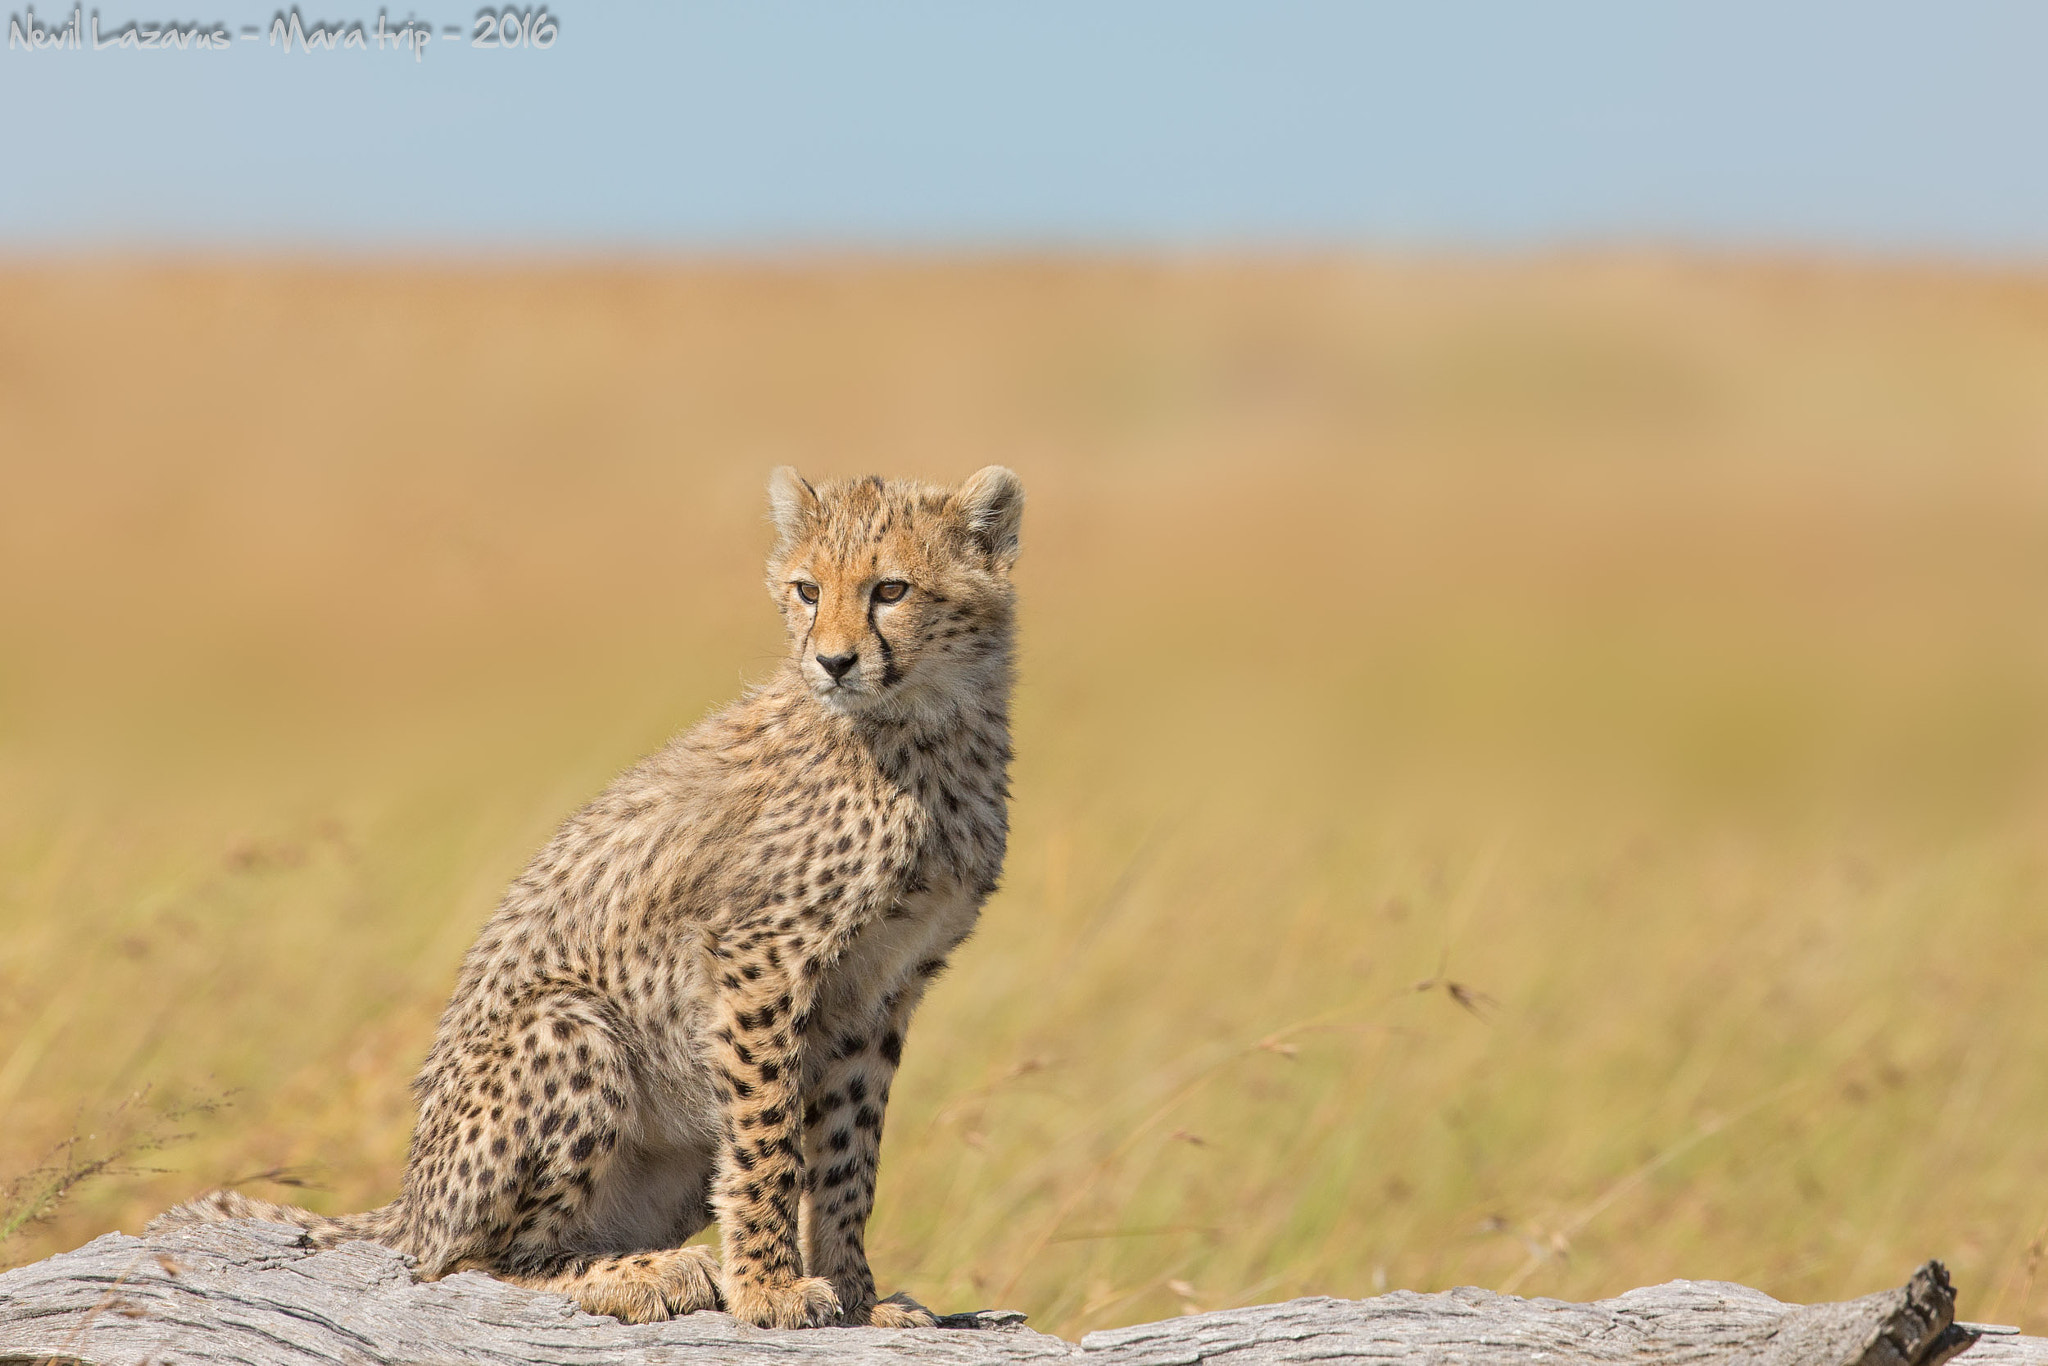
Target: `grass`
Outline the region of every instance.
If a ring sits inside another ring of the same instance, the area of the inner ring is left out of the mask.
[[[43,1256],[225,1180],[337,1211],[390,1198],[410,1125],[406,1091],[464,946],[504,885],[558,820],[617,770],[769,668],[778,638],[758,581],[766,468],[959,475],[992,459],[1018,467],[1030,489],[1014,838],[1005,887],[917,1021],[891,1115],[872,1248],[880,1280],[947,1309],[1012,1304],[1061,1334],[1234,1303],[1470,1283],[1583,1299],[1679,1275],[1747,1281],[1789,1300],[1865,1294],[1939,1254],[1957,1271],[1965,1316],[2048,1329],[2048,1010],[2048,279],[1922,268],[1617,256],[1499,261],[887,262],[477,270],[73,262],[0,271],[0,1179],[16,1179],[0,1257]],[[47,1198],[66,1171],[147,1144],[149,1171],[123,1156]]]

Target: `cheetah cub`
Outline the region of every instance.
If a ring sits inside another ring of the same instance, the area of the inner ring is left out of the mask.
[[[414,1088],[419,1111],[400,1197],[372,1212],[331,1218],[221,1190],[159,1216],[150,1230],[242,1217],[292,1223],[320,1247],[366,1238],[413,1255],[425,1279],[476,1268],[519,1285],[564,1292],[588,1311],[639,1323],[717,1307],[760,1327],[933,1325],[931,1313],[901,1295],[878,1301],[864,1247],[887,1101],[912,1013],[996,886],[1005,851],[1015,563],[1024,495],[1013,472],[990,466],[954,489],[874,478],[813,486],[785,466],[768,485],[776,535],[767,584],[786,624],[790,652],[771,681],[625,773],[557,833],[510,888],[468,955]],[[683,1243],[716,1219],[722,1255]]]

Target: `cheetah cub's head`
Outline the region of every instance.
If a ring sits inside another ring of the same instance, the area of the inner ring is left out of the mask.
[[[956,489],[876,477],[811,485],[786,465],[773,471],[768,490],[778,540],[768,565],[768,586],[786,620],[795,667],[814,694],[835,710],[908,716],[983,685],[1007,685],[1014,606],[1011,572],[1017,555],[1023,496],[1017,475],[1000,466],[985,467]]]

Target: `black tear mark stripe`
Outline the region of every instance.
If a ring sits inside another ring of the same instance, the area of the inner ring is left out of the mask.
[[[900,678],[900,673],[895,663],[893,647],[881,630],[876,620],[876,603],[871,597],[867,613],[869,628],[879,644],[884,665],[882,683],[883,687],[893,686]]]

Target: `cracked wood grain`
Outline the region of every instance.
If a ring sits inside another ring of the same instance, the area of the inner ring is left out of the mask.
[[[1978,1333],[1952,1322],[1954,1296],[1940,1264],[1928,1263],[1905,1286],[1845,1303],[1790,1307],[1747,1287],[1681,1280],[1589,1304],[1505,1296],[1470,1288],[1435,1294],[1398,1292],[1367,1300],[1305,1299],[1092,1333],[1076,1344],[1028,1330],[1013,1312],[954,1315],[939,1329],[764,1331],[709,1312],[661,1324],[631,1325],[582,1313],[563,1296],[520,1289],[474,1272],[418,1283],[398,1253],[364,1242],[320,1252],[301,1246],[297,1229],[245,1222],[204,1226],[146,1239],[112,1233],[76,1250],[0,1275],[0,1366],[52,1361],[128,1366],[145,1362],[240,1363],[254,1366],[665,1366],[669,1363],[926,1363],[955,1366],[1058,1361],[1083,1366],[1265,1366],[1269,1363],[1372,1362],[1406,1366],[1505,1366],[1509,1363],[1662,1363],[1719,1366],[2048,1366],[2048,1339]]]

